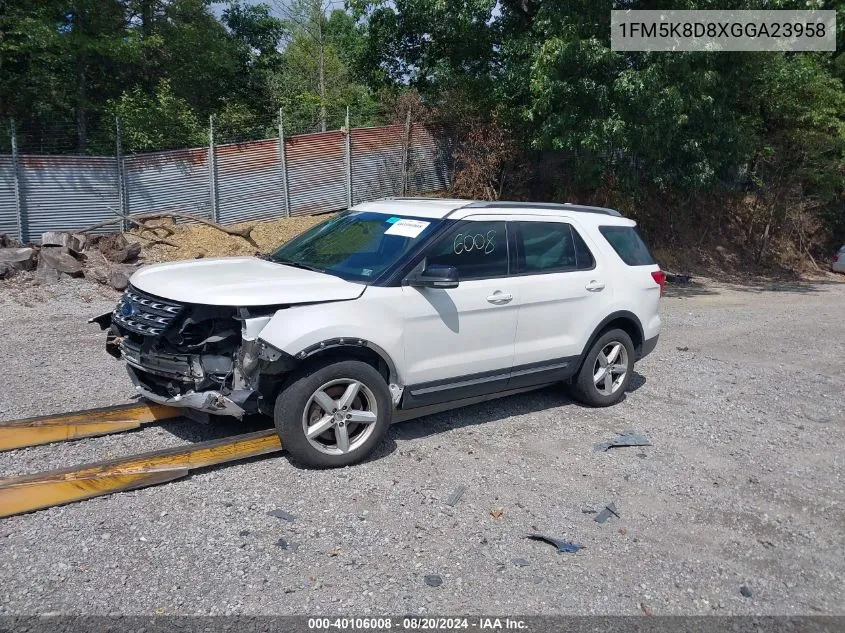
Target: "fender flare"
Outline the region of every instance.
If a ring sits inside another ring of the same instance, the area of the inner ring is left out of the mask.
[[[635,354],[638,354],[645,339],[644,332],[641,322],[635,314],[629,311],[621,310],[610,314],[601,321],[594,329],[580,355],[581,361],[578,368],[580,371],[580,366],[588,351],[598,338],[602,330],[610,323],[618,319],[624,319],[632,322],[639,336],[639,344],[635,341]]]
[[[389,384],[394,385],[398,385],[399,377],[395,363],[387,352],[380,346],[368,340],[357,337],[335,337],[337,338],[327,339],[314,344],[304,349],[293,355],[296,360],[303,361],[316,354],[328,350],[333,350],[347,348],[368,348],[377,354],[385,364],[388,370],[389,376]]]

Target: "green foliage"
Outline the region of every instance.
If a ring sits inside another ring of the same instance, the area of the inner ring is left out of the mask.
[[[439,94],[443,89],[472,85],[476,98],[488,103],[493,95],[490,89],[495,57],[494,51],[499,34],[498,22],[492,16],[497,4],[496,0],[398,0],[394,2],[358,0],[350,0],[354,15],[366,18],[368,37],[360,58],[370,84],[408,83],[429,97]]]
[[[112,114],[120,119],[123,145],[127,151],[146,151],[158,149],[202,146],[207,143],[207,128],[199,119],[186,101],[176,96],[168,80],[162,80],[152,96],[137,88],[108,103],[107,108]]]
[[[273,79],[274,90],[284,110],[288,134],[328,129],[337,129],[345,124],[346,107],[350,107],[351,125],[372,125],[375,121],[376,103],[369,89],[359,79],[360,73],[356,72],[365,42],[365,35],[351,16],[338,8],[327,15],[321,0],[301,0],[289,7],[285,14],[290,35],[282,54],[281,68]]]

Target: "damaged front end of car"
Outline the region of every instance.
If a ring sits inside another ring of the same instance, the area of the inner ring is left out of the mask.
[[[185,304],[147,294],[130,285],[113,312],[91,319],[107,332],[106,350],[109,354],[126,362],[129,375],[139,394],[151,401],[210,414],[227,415],[239,418],[248,413],[271,413],[273,397],[284,377],[297,363],[292,357],[262,341],[258,335],[276,312],[286,306],[236,307]]]

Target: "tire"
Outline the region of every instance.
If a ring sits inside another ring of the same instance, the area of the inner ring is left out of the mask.
[[[292,375],[285,384],[277,398],[274,411],[274,421],[284,447],[294,461],[308,467],[319,468],[330,468],[346,466],[362,461],[380,444],[391,422],[393,406],[388,387],[382,375],[369,364],[356,360],[343,360],[333,359],[306,365]],[[310,427],[313,435],[308,437],[306,427]],[[351,385],[357,385],[357,390],[350,391]]]
[[[614,405],[623,399],[634,368],[634,347],[630,337],[623,329],[611,329],[601,334],[589,350],[569,391],[575,399],[586,405],[594,407],[604,407]],[[606,360],[610,354],[614,354],[611,365],[619,369],[624,363],[624,373],[613,370],[609,380],[606,373],[599,374],[604,365],[600,360],[600,354]],[[600,379],[596,380],[598,374]]]

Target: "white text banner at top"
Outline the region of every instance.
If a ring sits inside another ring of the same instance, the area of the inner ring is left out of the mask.
[[[611,49],[616,51],[714,52],[721,51],[758,51],[777,52],[800,51],[836,51],[836,12],[832,10],[805,11],[797,10],[677,10],[613,10],[611,17]]]

